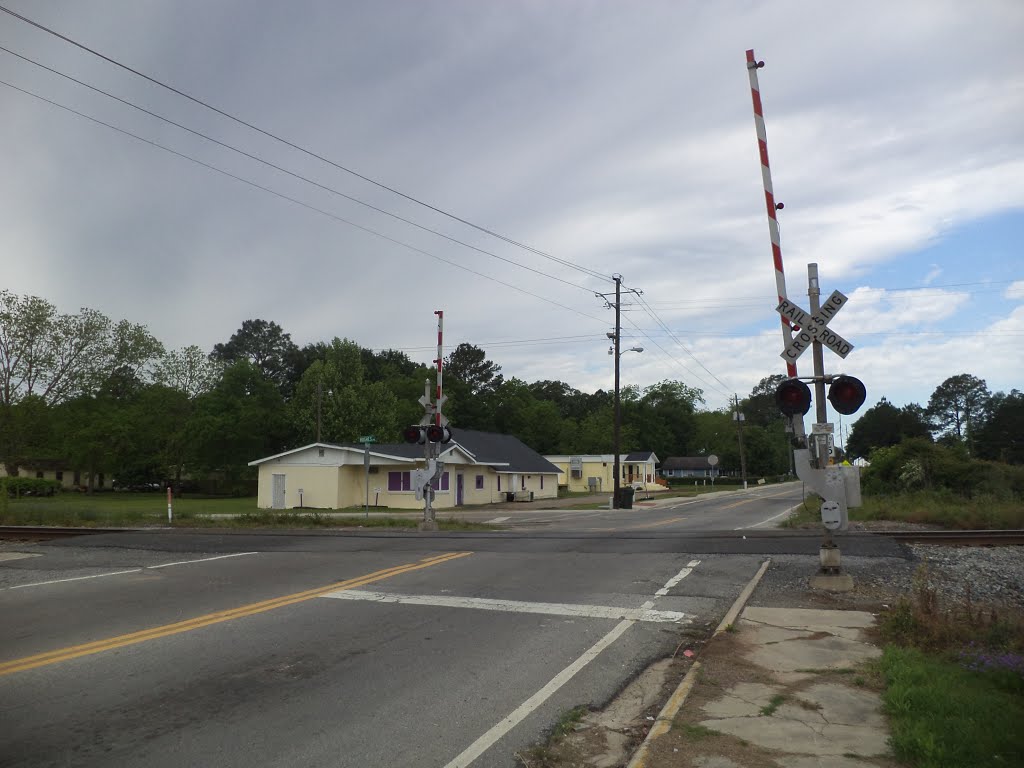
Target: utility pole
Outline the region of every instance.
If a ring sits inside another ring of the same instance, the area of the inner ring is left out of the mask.
[[[317,443],[321,442],[322,404],[322,373],[320,378],[318,378],[317,387],[317,408],[316,431],[316,439]]]
[[[613,341],[609,350],[609,354],[614,356],[614,378],[613,453],[613,487],[612,508],[616,509],[620,508],[621,474],[620,454],[621,450],[621,421],[620,376],[621,338],[621,310],[622,276],[616,273],[612,277],[615,284],[614,301],[609,298],[611,294],[596,293],[595,295],[605,300],[607,308],[615,308],[615,324],[614,331],[607,333],[607,337]],[[625,351],[643,352],[643,347],[637,346]],[[643,291],[627,288],[627,292],[641,295]]]
[[[621,275],[614,275],[615,287],[615,298],[614,365],[614,420],[613,441],[614,463],[613,496],[612,507],[617,510],[620,506],[620,492],[621,478],[620,455],[621,419],[620,384],[620,354],[621,332]]]
[[[737,426],[741,466],[741,475],[744,490],[748,488],[743,431],[744,415],[740,412],[738,395],[734,393],[734,397],[735,407],[733,417],[736,422]]]

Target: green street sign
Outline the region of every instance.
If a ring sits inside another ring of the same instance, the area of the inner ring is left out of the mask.
[[[359,437],[358,442],[365,444],[373,443],[377,442],[375,436],[371,435],[366,435],[368,436],[363,436]]]

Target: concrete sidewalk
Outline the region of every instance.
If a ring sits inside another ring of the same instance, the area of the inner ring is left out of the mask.
[[[865,631],[874,624],[874,615],[859,611],[746,607],[735,623],[713,637],[676,692],[682,703],[660,735],[647,741],[630,764],[630,768],[777,768],[874,768],[894,766],[888,747],[888,731],[878,693],[870,689],[870,678],[859,665],[880,655],[880,650],[869,641]]]

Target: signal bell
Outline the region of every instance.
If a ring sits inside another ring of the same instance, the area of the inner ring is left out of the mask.
[[[806,414],[810,408],[811,400],[811,393],[809,387],[803,382],[795,378],[791,378],[779,383],[775,395],[777,405],[782,413],[789,417]]]
[[[829,388],[828,399],[837,413],[849,415],[857,411],[863,404],[866,398],[866,389],[863,383],[855,377],[844,375],[835,376]]]

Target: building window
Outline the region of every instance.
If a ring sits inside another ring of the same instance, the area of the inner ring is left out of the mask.
[[[475,480],[475,487],[478,491],[484,489],[484,475],[476,475]]]
[[[73,477],[73,482],[75,486],[81,486],[81,475],[80,471],[75,470]]]
[[[501,493],[501,475],[497,475],[497,491]]]
[[[323,448],[318,448],[318,457],[323,458],[325,455],[325,449]]]
[[[450,472],[444,472],[441,476],[440,481],[440,485],[438,490],[443,491],[450,491]]]
[[[105,479],[104,473],[98,473],[97,487],[101,488],[104,487],[104,483]]]
[[[411,473],[408,471],[403,472],[397,471],[388,472],[388,491],[407,491],[411,490]]]
[[[43,479],[44,475],[45,474],[41,471],[36,471],[35,477],[38,479]]]
[[[526,490],[526,476],[521,476],[521,490]]]
[[[57,471],[55,477],[57,481],[62,481],[63,479],[63,471]]]
[[[540,477],[540,490],[544,490],[544,477],[542,474]]]

